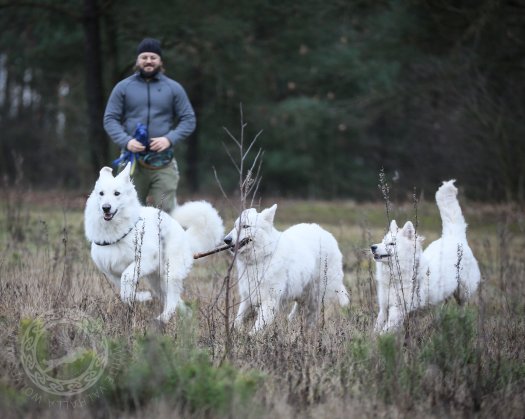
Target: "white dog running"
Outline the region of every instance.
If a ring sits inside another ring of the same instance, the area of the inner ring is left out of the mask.
[[[443,183],[436,193],[436,199],[442,221],[442,237],[430,244],[423,253],[422,248],[423,237],[417,235],[413,225],[409,220],[400,230],[394,219],[391,223],[389,230],[382,242],[371,246],[372,255],[376,261],[376,272],[379,312],[375,325],[375,332],[386,332],[399,326],[408,313],[420,307],[440,303],[453,294],[460,304],[474,294],[480,282],[480,271],[476,260],[467,242],[466,231],[467,226],[457,199],[457,189],[454,185],[455,179]]]
[[[277,204],[259,213],[253,208],[245,210],[235,222],[233,230],[224,238],[224,243],[232,245],[232,252],[237,252],[236,260],[240,297],[240,304],[234,326],[239,327],[245,319],[245,315],[252,309],[257,309],[257,317],[251,333],[255,333],[273,321],[278,310],[288,301],[296,301],[289,316],[290,320],[296,313],[298,304],[306,311],[309,321],[313,321],[317,316],[321,304],[325,301],[336,300],[342,307],[349,303],[348,293],[343,284],[342,256],[335,238],[328,232],[316,224],[297,224],[282,232],[275,229],[273,223]]]
[[[136,291],[140,277],[147,280],[154,295],[164,300],[164,308],[157,320],[168,322],[178,306],[184,307],[181,297],[183,282],[190,270],[193,262],[193,253],[205,250],[219,243],[224,233],[223,223],[216,210],[208,202],[189,202],[175,209],[172,217],[156,208],[140,206],[135,189],[130,177],[130,163],[120,174],[113,178],[111,167],[102,168],[94,189],[87,201],[85,211],[85,235],[91,243],[91,256],[96,265],[117,288],[123,302],[144,301],[152,298],[151,291]]]

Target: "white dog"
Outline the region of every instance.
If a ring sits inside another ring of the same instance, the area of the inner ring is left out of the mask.
[[[224,242],[232,246],[231,250],[236,254],[236,265],[241,300],[234,326],[239,327],[251,309],[258,309],[257,317],[251,333],[255,333],[272,322],[278,310],[288,301],[296,301],[289,316],[289,320],[296,314],[298,303],[306,312],[310,321],[315,319],[321,305],[325,301],[336,300],[342,307],[349,303],[348,293],[343,284],[342,256],[335,238],[328,232],[316,224],[297,224],[282,232],[277,231],[273,225],[277,204],[259,213],[253,208],[245,210],[235,222],[233,230],[224,238]]]
[[[413,225],[409,220],[400,230],[394,219],[391,223],[389,230],[382,242],[371,246],[371,250],[377,266],[376,274],[379,312],[375,325],[375,332],[385,332],[401,325],[406,315],[417,308],[438,303],[453,295],[461,303],[470,297],[475,293],[480,282],[480,271],[476,260],[467,242],[466,231],[467,226],[457,199],[457,189],[454,185],[455,180],[451,180],[443,183],[436,193],[436,199],[442,221],[442,237],[430,244],[423,253],[422,248],[423,237],[417,235]]]
[[[85,211],[85,235],[91,243],[91,256],[96,265],[117,288],[123,302],[144,301],[152,298],[150,291],[136,291],[140,277],[147,280],[154,295],[164,300],[164,310],[157,319],[166,323],[173,314],[178,306],[184,307],[181,297],[183,281],[190,271],[193,261],[193,254],[216,246],[222,238],[224,229],[222,221],[215,209],[207,202],[189,202],[174,209],[173,217],[155,208],[140,206],[135,189],[130,177],[130,163],[120,174],[113,178],[111,167],[102,168],[94,189],[87,201]]]

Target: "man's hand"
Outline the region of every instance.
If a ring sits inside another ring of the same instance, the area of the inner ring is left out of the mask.
[[[145,148],[139,141],[135,139],[131,139],[127,144],[126,148],[131,152],[135,153],[144,151],[146,149]]]
[[[155,137],[157,138],[152,138],[150,142],[150,148],[152,151],[159,152],[163,151],[171,147],[171,142],[165,137]]]

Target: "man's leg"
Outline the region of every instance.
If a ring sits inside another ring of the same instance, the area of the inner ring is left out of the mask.
[[[137,192],[138,198],[140,202],[143,206],[147,206],[147,198],[150,187],[151,179],[150,170],[143,167],[137,162],[133,173],[131,177]]]
[[[175,208],[176,202],[176,195],[178,183],[180,178],[177,164],[175,158],[169,165],[163,168],[151,171],[153,175],[153,178],[150,191],[154,206],[159,208],[168,213],[170,213]]]

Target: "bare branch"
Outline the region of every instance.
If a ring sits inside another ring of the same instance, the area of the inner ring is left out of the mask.
[[[241,144],[239,142],[230,132],[226,127],[223,127],[223,128],[231,139],[236,143],[239,148],[241,148]]]
[[[251,149],[260,135],[263,131],[262,130],[258,132],[249,146],[247,150],[242,157],[242,159],[245,159],[251,150]]]
[[[226,152],[232,163],[235,167],[238,172],[241,170],[240,168],[235,161],[234,157],[232,156],[230,152],[227,148],[225,144],[223,142],[223,146]]]

